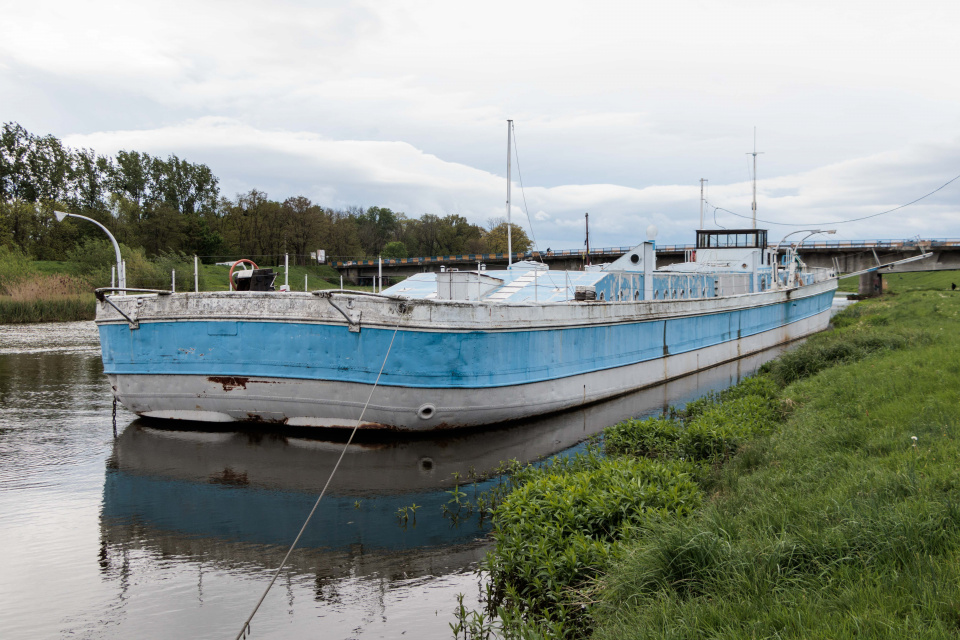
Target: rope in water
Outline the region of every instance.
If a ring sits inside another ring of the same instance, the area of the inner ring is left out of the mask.
[[[361,412],[360,416],[326,482],[314,505],[270,582],[236,637],[236,640],[240,640],[251,632],[250,623],[278,577],[309,523],[335,474],[360,424],[374,392],[378,384],[393,345],[399,326],[399,322],[394,330],[390,343],[374,384]]]

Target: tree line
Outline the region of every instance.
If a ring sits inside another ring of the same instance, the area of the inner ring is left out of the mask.
[[[457,214],[424,213],[417,218],[379,206],[338,208],[326,207],[302,195],[274,201],[257,188],[228,199],[220,194],[219,181],[207,165],[189,162],[173,154],[164,158],[137,151],[119,151],[114,158],[88,149],[71,149],[56,137],[34,135],[15,122],[5,123],[0,132],[0,246],[8,246],[39,260],[61,260],[88,242],[102,240],[102,234],[94,225],[68,219],[57,224],[52,211],[63,210],[93,218],[108,227],[121,243],[153,257],[171,254],[198,255],[208,262],[242,257],[291,255],[293,262],[306,263],[312,250],[323,249],[329,259],[424,256],[472,253],[505,253],[507,222],[494,218],[484,228]],[[526,252],[532,244],[521,228],[512,224],[513,251]]]

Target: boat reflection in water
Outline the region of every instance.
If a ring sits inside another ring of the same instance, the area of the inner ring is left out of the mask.
[[[655,414],[671,404],[678,405],[707,392],[728,387],[783,351],[782,347],[608,401],[523,424],[491,430],[350,444],[338,471],[287,567],[291,574],[314,582],[314,599],[327,600],[341,578],[365,578],[378,583],[382,589],[392,581],[451,574],[471,569],[486,551],[485,532],[475,519],[457,525],[441,515],[457,483],[472,497],[471,476],[489,476],[506,459],[527,462],[570,451],[607,426],[627,418]],[[250,431],[218,432],[161,428],[155,423],[137,419],[116,440],[105,478],[101,524],[101,566],[104,573],[121,572],[131,550],[145,552],[158,563],[194,563],[258,577],[277,566],[323,487],[345,444],[301,437],[298,433],[279,434]],[[481,492],[494,478],[476,486]],[[408,506],[406,520],[397,513]],[[243,599],[252,599],[256,586]]]

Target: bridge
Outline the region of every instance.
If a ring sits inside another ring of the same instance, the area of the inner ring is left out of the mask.
[[[843,274],[872,270],[861,275],[860,293],[864,295],[879,292],[883,273],[946,270],[960,270],[960,238],[935,238],[929,239],[840,241],[832,240],[804,241],[799,250],[802,260],[812,267],[832,268]],[[507,268],[507,253],[495,253],[382,259],[382,274],[392,280],[422,272],[439,271],[443,268],[471,270],[481,265],[488,269]],[[548,250],[513,254],[513,262],[524,260],[543,261],[555,269],[580,270],[588,263],[586,250]],[[379,259],[365,260],[335,261],[330,264],[353,284],[369,284],[373,282],[381,266]],[[658,245],[657,250],[657,265],[661,266],[689,260],[695,250],[695,245]],[[628,246],[590,249],[589,264],[600,264],[614,261],[633,247]],[[925,251],[932,252],[931,258],[879,268],[884,265],[914,257]]]

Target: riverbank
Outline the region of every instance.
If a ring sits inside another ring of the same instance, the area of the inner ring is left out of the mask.
[[[95,319],[96,301],[95,296],[91,294],[68,295],[52,298],[37,298],[25,300],[15,298],[11,296],[0,296],[0,324],[14,324],[83,321]]]
[[[604,456],[596,449],[573,460],[522,471],[493,513],[495,550],[487,559],[489,611],[463,614],[458,632],[511,637],[683,638],[702,637],[956,637],[960,617],[960,474],[956,467],[960,413],[960,297],[946,292],[908,292],[853,305],[834,319],[835,331],[819,334],[771,364],[757,377],[660,419],[623,423],[606,431]]]

